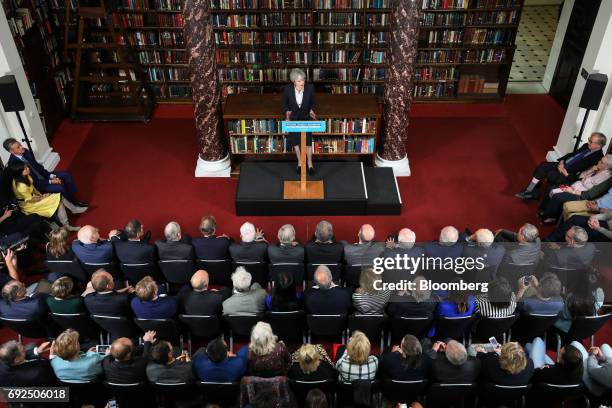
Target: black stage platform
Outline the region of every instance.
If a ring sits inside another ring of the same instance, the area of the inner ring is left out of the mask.
[[[236,198],[236,214],[241,216],[246,215],[356,215],[373,214],[396,215],[401,213],[401,199],[392,168],[376,168],[365,166],[360,162],[315,162],[316,176],[309,176],[308,180],[324,180],[324,200],[283,200],[283,181],[288,180],[300,180],[295,170],[295,162],[246,161],[241,164],[239,183]]]

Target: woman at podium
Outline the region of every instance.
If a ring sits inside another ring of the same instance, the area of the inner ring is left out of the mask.
[[[316,115],[314,111],[315,105],[315,92],[314,85],[310,84],[306,84],[306,76],[303,70],[295,68],[290,71],[290,79],[292,83],[285,86],[283,90],[283,97],[282,102],[287,121],[292,120],[316,120]],[[299,175],[302,165],[300,157],[300,142],[301,134],[292,132],[288,134],[288,149],[293,149],[296,153],[298,162],[297,171]],[[312,134],[307,132],[307,146],[306,150],[308,171],[310,175],[314,175],[314,170],[312,160]]]

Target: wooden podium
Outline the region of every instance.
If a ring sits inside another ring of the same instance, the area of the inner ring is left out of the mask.
[[[324,199],[324,184],[322,180],[311,181],[307,181],[306,143],[306,133],[314,131],[317,132],[325,132],[326,125],[326,121],[300,121],[298,122],[282,121],[282,132],[293,131],[301,131],[300,150],[301,173],[299,181],[292,181],[284,180],[284,186],[283,199],[288,200],[306,199],[319,200]]]

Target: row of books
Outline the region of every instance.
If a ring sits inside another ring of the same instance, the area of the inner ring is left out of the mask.
[[[242,154],[291,153],[286,136],[248,136],[234,137],[231,138],[231,152],[235,154]],[[313,140],[313,152],[317,154],[352,153],[361,153],[365,154],[374,152],[375,144],[375,139],[372,137],[354,137],[348,138],[344,137],[318,137]]]
[[[477,12],[472,13],[460,12],[441,13],[437,12],[426,12],[421,15],[421,26],[453,26],[476,25],[514,24],[517,24],[519,16],[519,10],[505,11]]]
[[[457,92],[460,94],[489,93],[497,93],[499,84],[497,81],[487,81],[485,77],[481,75],[473,74],[475,75],[461,75],[459,80]]]
[[[164,51],[153,50],[149,51],[138,51],[138,58],[141,64],[184,64],[188,63],[188,57],[186,51],[170,51],[168,50]]]
[[[314,68],[312,77],[314,81],[356,81],[360,80],[361,68],[344,68],[330,69]]]
[[[441,82],[439,83],[432,83],[428,84],[426,83],[416,84],[413,89],[413,97],[418,98],[451,97],[455,96],[455,82]]]
[[[422,0],[421,8],[424,9],[467,9],[471,0]]]
[[[213,10],[217,9],[228,10],[257,9],[285,10],[298,9],[308,9],[312,7],[312,0],[210,0],[210,8]]]
[[[162,14],[157,16],[158,20],[158,25],[161,27],[184,27],[184,22],[183,15],[178,13],[176,14]]]
[[[223,32],[213,32],[215,44],[224,46],[231,45],[261,45],[259,44],[270,45],[297,44],[312,44],[312,31],[290,32],[264,32],[266,33],[252,31],[240,32],[225,31]]]
[[[193,91],[191,85],[187,85],[171,84],[167,85],[159,84],[154,84],[150,86],[153,93],[157,98],[170,99],[191,99]]]
[[[242,119],[240,120],[231,120],[227,122],[228,130],[228,134],[233,135],[266,134],[273,135],[281,132],[281,119]],[[325,119],[327,131],[323,134],[328,133],[349,134],[362,134],[373,133],[376,128],[376,120],[371,118],[363,118],[359,119],[349,118],[329,118]]]
[[[353,137],[349,138],[343,137],[342,139],[330,137],[324,137],[320,138],[313,139],[313,152],[317,154],[351,153],[361,153],[365,154],[370,153],[374,153],[375,143],[375,138],[371,137]]]
[[[467,18],[467,14],[462,12],[450,13],[442,13],[426,12],[421,14],[421,18],[420,23],[421,26],[462,26],[466,24]]]
[[[67,106],[68,100],[66,93],[67,85],[73,80],[72,75],[69,69],[66,67],[62,69],[55,72],[54,76],[54,80],[59,96],[64,108]]]
[[[505,62],[507,54],[505,48],[486,48],[484,49],[465,49],[443,50],[422,50],[418,52],[417,59],[417,63],[498,63]]]
[[[420,81],[448,80],[455,80],[459,79],[459,70],[454,67],[447,67],[443,68],[435,67],[416,67],[414,75],[415,80]]]
[[[361,32],[353,31],[317,31],[315,38],[315,44],[320,45],[350,44],[357,44],[361,42]]]
[[[473,0],[472,7],[477,8],[504,8],[517,7],[521,5],[521,0]]]
[[[274,51],[264,52],[226,50],[216,50],[215,55],[216,63],[219,64],[244,63],[261,64],[307,64],[312,61],[311,52],[295,51],[286,51],[288,52]]]
[[[154,82],[173,81],[189,81],[189,68],[167,67],[164,68],[160,67],[149,67],[144,70],[149,80]]]
[[[466,28],[468,29],[442,30],[432,30],[428,32],[424,32],[420,41],[430,47],[435,46],[459,44],[489,44],[494,45],[511,44],[514,37],[514,33],[512,29],[498,29],[476,28]]]
[[[135,32],[125,33],[119,42],[122,44],[126,43],[132,46],[147,46],[156,45],[164,47],[184,47],[185,45],[184,35],[182,31],[162,31],[158,32],[150,31],[133,31]]]
[[[232,14],[220,13],[211,15],[211,23],[213,27],[221,27],[238,28],[253,27],[302,26],[307,26],[312,25],[312,14],[308,13],[277,13],[255,14]]]
[[[242,68],[222,68],[218,70],[218,78],[222,81],[252,81],[259,82],[270,81],[274,82],[281,81],[289,81],[289,74],[290,70],[285,68],[270,68],[264,69]]]
[[[34,22],[31,15],[29,8],[16,8],[15,12],[13,17],[7,19],[9,27],[13,37],[24,36],[27,30],[28,30],[32,27]]]

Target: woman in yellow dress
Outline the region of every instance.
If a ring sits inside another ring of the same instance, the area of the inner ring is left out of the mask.
[[[42,217],[47,218],[52,218],[56,215],[57,220],[70,231],[78,231],[80,227],[73,227],[69,223],[65,205],[67,200],[62,197],[60,193],[50,193],[42,194],[35,189],[30,173],[30,168],[24,163],[20,161],[11,164],[12,182],[13,191],[19,203],[20,209],[25,215],[32,214],[37,214]],[[73,207],[70,202],[66,207]]]

